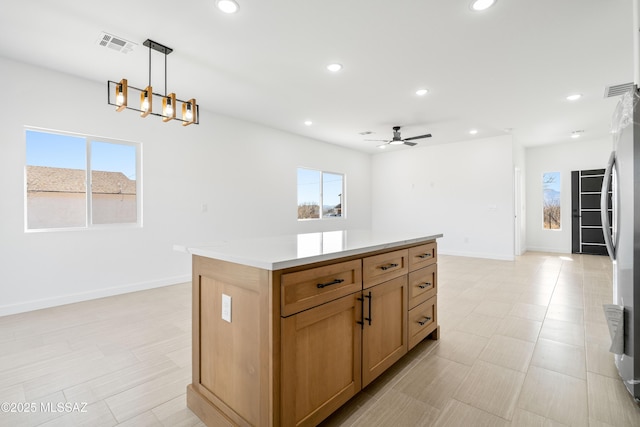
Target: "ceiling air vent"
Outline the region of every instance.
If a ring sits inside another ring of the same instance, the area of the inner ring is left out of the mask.
[[[606,86],[604,96],[605,98],[618,96],[622,95],[626,93],[633,89],[634,84],[630,82],[630,83],[621,84],[609,86]]]
[[[117,36],[115,36],[105,32],[102,32],[98,40],[97,39],[97,44],[101,46],[106,47],[125,54],[131,52],[137,45],[137,44]]]

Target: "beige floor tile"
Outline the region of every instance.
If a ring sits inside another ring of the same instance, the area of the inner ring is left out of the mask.
[[[507,316],[500,324],[496,332],[496,334],[507,336],[535,343],[538,338],[542,325],[542,321],[535,321],[517,317]]]
[[[509,314],[511,316],[523,318],[536,321],[543,321],[547,310],[547,306],[530,304],[520,302],[515,304]]]
[[[614,378],[620,378],[614,361],[614,354],[609,351],[609,347],[586,341],[586,363],[587,371],[590,372]]]
[[[459,427],[463,426],[486,427],[505,427],[510,425],[509,422],[499,417],[453,399],[450,399],[444,410],[442,412],[434,425],[436,427]]]
[[[396,390],[390,390],[381,398],[366,412],[352,424],[352,426],[375,427],[385,427],[389,426],[404,427],[411,427],[423,425],[427,426],[433,424],[440,414],[440,411],[424,403],[402,393]]]
[[[443,409],[445,405],[465,379],[471,368],[465,365],[433,355],[431,355],[423,359],[408,372],[404,379],[395,385],[394,389],[425,403],[437,409]]]
[[[182,368],[119,393],[104,400],[117,420],[121,422],[141,414],[184,393],[187,386],[191,381],[191,368]]]
[[[533,413],[519,408],[515,412],[511,424],[514,427],[562,427],[567,425],[556,421]]]
[[[584,347],[576,346],[546,339],[540,338],[537,343],[531,361],[531,365],[543,368],[582,379],[586,379],[586,372],[585,351]]]
[[[498,335],[494,335],[489,341],[482,353],[480,354],[479,359],[496,365],[522,372],[526,372],[534,350],[534,343],[506,336]]]
[[[535,305],[541,305],[546,306],[548,305],[552,295],[552,291],[534,290],[522,293],[516,302],[518,302]]]
[[[490,300],[486,300],[479,303],[476,307],[473,312],[477,314],[503,318],[512,310],[513,304],[505,302],[496,301]]]
[[[449,332],[446,336],[440,336],[439,344],[434,350],[434,354],[443,358],[470,366],[474,364],[477,358],[484,349],[490,339],[464,332],[454,330]]]
[[[577,346],[584,346],[585,340],[584,335],[584,326],[580,323],[567,322],[553,319],[545,319],[540,332],[539,338],[547,339]]]
[[[182,427],[194,427],[202,424],[201,420],[192,412],[186,407],[186,395],[181,395],[169,401],[154,408],[151,411],[163,426]]]
[[[508,420],[512,418],[525,376],[523,373],[481,361],[477,361],[472,368],[464,382],[458,389],[454,395],[454,399]]]
[[[585,330],[586,340],[604,346],[611,346],[611,340],[608,327],[605,323],[596,322],[598,323],[586,321],[584,325],[585,325]]]
[[[530,366],[519,398],[517,407],[571,426],[588,426],[587,381],[534,366]]]
[[[584,310],[578,308],[562,305],[556,305],[552,303],[548,308],[546,315],[546,319],[552,319],[581,324],[584,320]]]
[[[494,334],[500,324],[501,319],[497,317],[471,313],[456,326],[456,330],[488,338]]]
[[[82,408],[80,405],[77,412],[75,406],[69,407],[74,410],[70,412],[62,412],[59,417],[39,425],[39,427],[66,427],[70,426],[87,427],[110,427],[116,425],[116,421],[109,409],[104,401],[100,401]],[[128,424],[128,426],[138,426],[142,427],[155,425],[156,427],[160,424],[147,424],[139,423],[137,424]]]
[[[608,377],[592,373],[588,373],[588,384],[589,416],[594,419],[616,426],[624,426],[635,427],[640,426],[640,408],[634,401],[621,380]]]

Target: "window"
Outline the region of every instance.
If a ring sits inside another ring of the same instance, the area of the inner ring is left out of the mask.
[[[561,227],[561,205],[560,201],[561,193],[561,178],[559,172],[543,173],[543,229],[554,229],[559,230]]]
[[[298,168],[297,174],[298,184],[298,219],[323,219],[328,218],[343,217],[344,209],[343,205],[344,201],[344,175],[336,173],[324,172],[316,170],[302,168]]]
[[[25,230],[88,228],[98,225],[117,224],[141,225],[140,180],[140,144],[74,134],[26,129],[26,203]]]

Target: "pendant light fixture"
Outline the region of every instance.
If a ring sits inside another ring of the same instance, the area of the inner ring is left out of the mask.
[[[119,82],[108,80],[108,105],[115,105],[118,112],[128,109],[140,112],[140,116],[144,118],[150,115],[161,117],[163,122],[167,122],[175,119],[181,122],[183,126],[194,124],[199,124],[199,109],[194,98],[186,101],[177,98],[174,92],[167,94],[167,55],[171,53],[173,49],[148,39],[142,45],[149,47],[149,80],[147,88],[141,89],[128,85],[127,79],[123,79]],[[164,74],[165,80],[164,94],[154,93],[151,84],[151,50],[163,53],[165,58],[165,70]],[[138,106],[133,106],[129,104],[129,92],[132,90],[139,93],[140,102]],[[160,113],[154,112],[153,104],[156,99],[161,100],[161,108]],[[115,97],[115,104],[111,98],[113,93]],[[177,117],[177,112],[181,110],[181,116]]]

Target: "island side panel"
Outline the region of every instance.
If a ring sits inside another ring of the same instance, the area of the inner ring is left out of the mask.
[[[213,409],[220,414],[205,414],[201,419],[217,419],[222,413],[235,426],[273,425],[275,416],[273,395],[275,385],[272,379],[274,372],[273,343],[274,338],[271,275],[270,271],[198,256],[193,256],[193,385],[187,390],[197,396],[188,396],[188,400],[206,399],[213,405],[193,405],[189,407],[200,416],[196,410],[209,412]],[[231,299],[231,323],[223,319],[222,312],[223,294]]]

